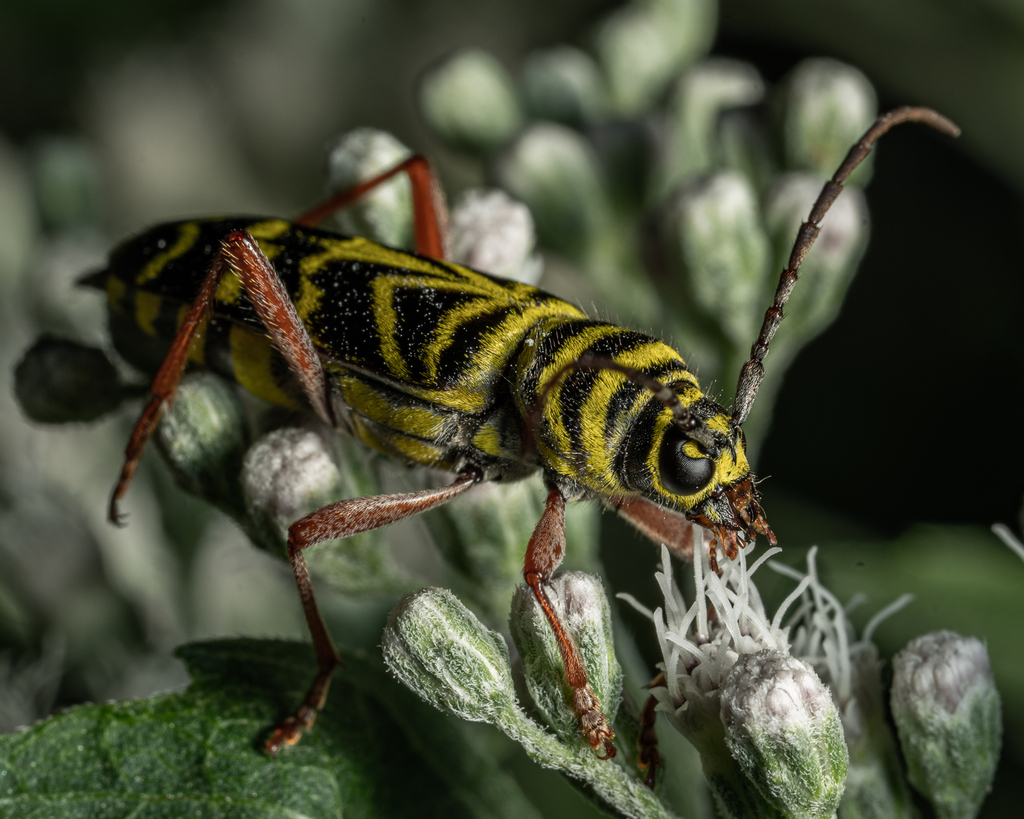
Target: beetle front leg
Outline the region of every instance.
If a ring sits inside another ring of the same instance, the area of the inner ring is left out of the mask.
[[[694,530],[696,525],[682,514],[654,503],[640,496],[619,498],[606,504],[656,544],[664,543],[675,556],[686,562],[692,563],[695,538]]]
[[[555,611],[546,591],[547,582],[564,559],[566,541],[565,528],[565,499],[560,490],[553,487],[549,490],[544,511],[528,544],[524,568],[524,579],[531,588],[553,631],[564,666],[566,683],[573,689],[573,707],[579,719],[581,730],[593,749],[603,746],[604,752],[602,759],[611,759],[617,754],[612,740],[615,734],[601,708],[599,701],[589,685],[586,670],[578,649]]]

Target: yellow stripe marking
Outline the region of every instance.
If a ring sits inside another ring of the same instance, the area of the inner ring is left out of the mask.
[[[137,291],[135,295],[135,305],[136,323],[145,333],[151,336],[158,336],[154,323],[159,314],[163,298],[157,294],[141,291]]]
[[[272,241],[278,238],[291,229],[292,225],[288,222],[284,220],[275,219],[256,223],[247,227],[246,231],[262,245],[262,241]]]
[[[484,453],[496,457],[516,457],[517,453],[506,453],[502,446],[501,430],[494,424],[489,423],[481,427],[475,435],[472,442],[474,447]]]
[[[120,279],[113,275],[109,275],[106,284],[106,288],[109,306],[112,310],[119,313],[123,312],[125,307],[123,303],[127,290],[126,284]]]
[[[266,401],[281,406],[296,408],[295,402],[280,388],[273,375],[272,363],[276,349],[268,336],[254,332],[239,324],[232,324],[229,337],[231,358],[236,381],[254,395]]]
[[[214,295],[214,300],[226,304],[233,304],[237,302],[243,293],[243,287],[241,278],[238,272],[234,269],[229,269],[222,274],[220,281]]]
[[[161,272],[168,262],[182,255],[192,247],[200,235],[200,227],[198,222],[187,222],[180,225],[178,238],[174,245],[153,257],[136,277],[135,283],[140,286],[159,277]]]

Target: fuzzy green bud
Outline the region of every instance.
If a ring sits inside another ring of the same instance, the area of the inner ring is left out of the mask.
[[[546,585],[549,600],[581,655],[591,689],[608,719],[614,718],[622,697],[622,672],[614,653],[609,605],[600,578],[581,572],[561,572]],[[512,636],[521,656],[528,688],[537,708],[564,743],[583,743],[578,717],[573,707],[572,689],[566,683],[564,666],[557,641],[550,625],[530,586],[521,585],[513,598],[510,622]]]
[[[518,712],[507,646],[500,635],[487,629],[449,590],[428,588],[405,597],[391,613],[383,634],[382,645],[385,664],[400,681],[436,708],[466,720],[498,723],[521,719],[511,713]]]
[[[737,170],[750,179],[756,189],[763,195],[774,179],[777,172],[778,162],[762,117],[755,114],[755,109],[743,108],[734,108],[722,112],[719,117],[717,131],[717,152],[719,168]]]
[[[658,180],[659,191],[665,193],[696,175],[719,165],[721,144],[717,133],[720,115],[727,109],[755,104],[760,101],[764,93],[764,83],[755,67],[750,64],[730,59],[716,58],[703,61],[684,74],[675,85],[667,121],[667,143]]]
[[[906,762],[910,781],[932,804],[939,819],[967,819],[976,815],[992,781],[1000,753],[1002,731],[1000,698],[995,686],[985,646],[977,638],[961,636],[949,631],[938,631],[914,639],[893,659],[892,711]]]
[[[786,78],[783,85],[782,135],[786,167],[795,170],[807,170],[824,177],[830,177],[842,161],[851,146],[857,142],[877,116],[877,99],[873,88],[867,78],[855,68],[834,60],[821,58],[802,61]],[[863,184],[869,177],[869,158],[850,176],[854,184]]]
[[[597,31],[595,49],[608,81],[613,112],[622,117],[632,117],[644,111],[654,103],[674,76],[686,66],[696,61],[706,53],[713,39],[716,21],[716,4],[707,0],[647,0],[647,2],[634,2],[608,16]]]
[[[305,428],[279,428],[260,438],[246,453],[241,473],[247,516],[242,523],[257,546],[283,556],[289,526],[302,517],[340,499],[376,495],[382,491],[368,460],[373,457],[358,443],[319,429]],[[346,594],[394,594],[407,591],[414,583],[397,564],[387,546],[386,529],[377,529],[338,540],[307,552],[306,559],[313,572]]]
[[[38,231],[38,208],[34,198],[30,175],[21,154],[4,138],[0,135],[0,211],[4,216],[4,228],[0,233],[0,288],[14,283],[27,268],[29,260],[34,252]]]
[[[666,248],[682,275],[686,288],[678,297],[682,305],[691,303],[700,308],[704,318],[737,349],[743,348],[756,335],[765,301],[770,255],[770,245],[762,225],[755,191],[747,178],[733,171],[724,171],[694,181],[683,188],[666,211],[662,223],[662,235]]]
[[[500,159],[496,170],[501,185],[528,206],[535,219],[539,236],[546,245],[572,256],[582,256],[609,226],[610,206],[596,157],[584,138],[573,130],[551,123],[539,123],[524,131],[506,154]]]
[[[535,52],[528,57],[523,69],[522,83],[526,105],[534,118],[560,123],[572,127],[582,127],[602,118],[607,108],[607,96],[600,70],[594,60],[586,53],[570,46],[560,46],[549,50]]]
[[[336,220],[341,230],[351,235],[368,237],[389,246],[409,248],[413,246],[413,215],[411,182],[405,174],[398,174],[362,196],[353,204],[337,213]],[[389,170],[411,156],[411,150],[389,133],[371,128],[358,128],[341,137],[330,150],[328,160],[328,187],[331,192],[341,191],[373,178]]]
[[[34,421],[55,424],[92,421],[117,408],[131,391],[122,385],[116,369],[103,351],[67,340],[44,335],[26,351],[14,371],[14,393],[25,415]]]
[[[487,52],[477,49],[466,49],[453,55],[424,76],[420,92],[420,107],[427,121],[441,139],[453,147],[473,153],[486,154],[511,140],[522,125],[522,115],[513,82],[500,62]]]
[[[490,722],[523,746],[529,755],[543,766],[557,769],[582,782],[606,812],[622,816],[672,819],[668,812],[652,791],[620,766],[598,758],[581,737],[576,716],[566,701],[552,706],[561,713],[555,724],[564,724],[567,737],[555,736],[526,716],[516,701],[507,646],[501,636],[487,629],[448,590],[429,588],[405,597],[391,614],[382,639],[383,656],[390,670],[404,684],[440,710],[467,720]],[[559,609],[581,647],[594,690],[604,694],[607,661],[583,646],[590,646],[586,627],[580,628],[579,618],[596,618],[599,630],[608,631],[608,607],[593,599],[595,591],[603,599],[599,581],[585,576],[555,584],[558,595],[567,585],[579,605],[570,603],[568,612]],[[549,678],[541,684],[563,696],[561,663],[540,672]],[[513,604],[513,629],[518,613],[535,620],[524,606]],[[608,691],[604,704],[616,705],[619,698]],[[550,627],[542,617],[536,627],[550,634]],[[525,640],[531,647],[542,638],[539,633]],[[616,670],[616,692],[621,685],[621,678]],[[519,643],[520,654],[524,654],[524,643]],[[526,668],[528,684],[532,675]],[[604,646],[605,637],[596,640]]]
[[[281,428],[268,433],[254,443],[245,456],[241,474],[247,509],[251,519],[258,529],[265,532],[267,536],[260,539],[260,545],[283,553],[288,527],[296,520],[338,498],[341,492],[341,477],[324,437],[311,429],[297,428]]]
[[[852,678],[851,695],[846,702],[839,705],[844,734],[850,756],[850,760],[845,789],[838,813],[839,819],[913,819],[916,815],[908,787],[903,776],[894,737],[885,719],[880,666],[876,650],[869,644],[865,644],[852,658]]]
[[[173,400],[164,409],[156,435],[156,441],[179,485],[190,493],[206,499],[233,515],[241,514],[244,508],[238,476],[249,440],[248,422],[234,386],[209,372],[187,375],[180,384]]]
[[[451,247],[450,260],[474,269],[533,285],[539,280],[542,269],[541,258],[534,253],[535,241],[534,223],[528,208],[497,189],[471,189],[464,192],[455,204],[450,216],[449,225]]]
[[[782,816],[830,819],[835,813],[842,795],[848,766],[848,755],[838,712],[827,689],[809,666],[790,655],[772,649],[741,655],[729,673],[722,688],[721,711],[727,745],[744,772],[765,799],[775,804]]]
[[[33,161],[36,195],[43,221],[50,227],[65,230],[95,224],[99,216],[101,196],[100,191],[101,186],[100,173],[96,159],[83,141],[66,137],[52,137],[40,141],[35,147]]]

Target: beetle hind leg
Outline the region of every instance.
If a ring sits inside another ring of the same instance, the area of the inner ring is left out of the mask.
[[[118,503],[128,489],[146,445],[159,421],[164,405],[173,399],[183,374],[192,342],[200,334],[211,309],[217,289],[225,273],[231,270],[238,272],[244,290],[265,327],[296,377],[313,410],[329,425],[334,424],[322,365],[309,334],[269,260],[249,232],[235,231],[226,236],[203,282],[199,293],[178,329],[170,348],[151,385],[151,398],[135,426],[125,452],[125,460],[110,501],[109,514],[110,522],[119,523]]]

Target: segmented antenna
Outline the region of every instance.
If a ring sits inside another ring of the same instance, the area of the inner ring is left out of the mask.
[[[773,303],[766,312],[759,335],[751,349],[751,358],[744,364],[738,380],[731,422],[734,427],[742,424],[748,416],[764,375],[763,361],[768,352],[769,344],[783,318],[782,308],[788,300],[799,276],[799,267],[818,236],[822,220],[843,189],[843,184],[856,167],[868,156],[877,140],[896,125],[906,122],[921,122],[953,137],[959,136],[960,129],[947,118],[928,108],[916,107],[901,107],[880,116],[864,135],[851,149],[831,180],[826,182],[807,219],[801,226],[792,250],[788,266],[781,274]]]

